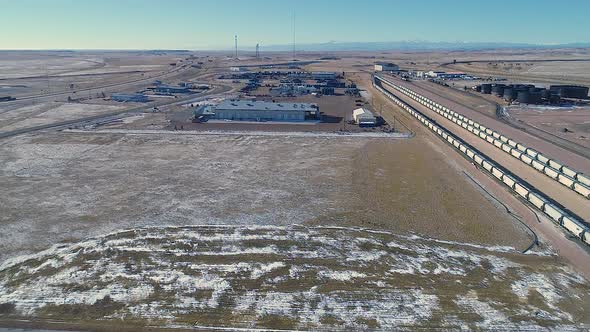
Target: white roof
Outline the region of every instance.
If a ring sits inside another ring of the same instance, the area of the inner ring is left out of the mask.
[[[217,110],[231,110],[254,111],[262,111],[266,110],[273,111],[294,111],[303,112],[308,111],[312,112],[317,111],[317,104],[309,103],[286,103],[282,102],[276,103],[264,101],[242,100],[226,100],[219,104],[214,108]]]
[[[356,117],[363,117],[367,118],[369,117],[374,118],[374,116],[370,110],[363,108],[358,108],[354,110],[353,111],[353,116]]]

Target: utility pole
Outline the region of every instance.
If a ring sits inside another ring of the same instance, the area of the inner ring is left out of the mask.
[[[295,40],[296,34],[296,29],[295,31],[296,25],[296,20],[295,11],[293,11],[293,42],[292,57],[293,62],[295,61],[296,49],[296,38]]]
[[[238,59],[238,37],[239,36],[235,35],[235,59]]]

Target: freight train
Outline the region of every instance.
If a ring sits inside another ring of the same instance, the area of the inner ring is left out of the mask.
[[[423,124],[453,146],[465,156],[476,164],[484,169],[520,197],[548,216],[554,221],[575,236],[588,245],[590,245],[590,229],[587,223],[565,211],[531,187],[523,183],[504,169],[472,147],[468,145],[463,141],[438,124],[381,87],[381,81],[395,88],[402,88],[377,76],[373,77],[373,86],[406,111],[416,118]]]

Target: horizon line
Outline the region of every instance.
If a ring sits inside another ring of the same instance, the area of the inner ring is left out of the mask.
[[[389,49],[385,48],[375,49],[367,48],[363,49],[362,47],[350,49],[345,48],[330,50],[314,50],[313,47],[317,46],[360,45],[381,45],[385,46],[388,44],[406,44],[409,46],[401,48],[405,51],[410,50],[415,47],[413,50],[462,50],[463,46],[483,47],[491,50],[497,48],[505,49],[532,48],[538,47],[549,48],[555,47],[556,48],[564,47],[575,48],[590,48],[590,41],[586,42],[552,43],[503,42],[488,42],[458,41],[453,42],[445,41],[431,42],[433,41],[406,40],[404,41],[382,41],[360,42],[355,41],[347,42],[333,41],[313,43],[299,43],[303,47],[311,48],[309,49],[304,48],[297,50],[301,52],[312,51],[331,51],[335,52],[356,51],[396,51],[396,47]],[[0,48],[0,52],[21,51],[60,51],[64,52],[68,51],[72,52],[79,51],[132,51],[153,52],[157,51],[176,52],[220,52],[233,51],[234,47],[228,47],[224,48]],[[270,44],[264,47],[269,48],[269,52],[286,52],[291,51],[292,44]],[[243,46],[241,49],[246,51],[255,50],[256,44]],[[442,46],[438,48],[428,47],[427,45],[437,46]],[[418,46],[423,43],[423,47]],[[448,44],[448,48],[443,46]],[[290,48],[283,50],[280,48]]]

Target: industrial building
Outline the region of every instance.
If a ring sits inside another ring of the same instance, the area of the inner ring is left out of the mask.
[[[461,79],[465,77],[466,75],[465,73],[461,72],[445,72],[441,73],[438,73],[436,77],[436,78],[445,79]]]
[[[377,122],[377,120],[373,113],[368,110],[368,109],[363,108],[359,108],[354,110],[353,111],[353,121],[358,125],[361,127],[371,127],[376,126]]]
[[[316,80],[332,80],[337,78],[339,76],[334,72],[312,72],[311,75],[312,78]]]
[[[111,96],[111,100],[119,102],[148,102],[149,100],[148,96],[147,96],[143,94],[112,94]]]
[[[215,106],[207,105],[199,107],[195,112],[195,119],[204,116],[210,119],[230,120],[253,121],[292,121],[296,122],[308,120],[316,120],[320,118],[319,108],[317,104],[309,103],[292,103],[245,100],[226,100]]]
[[[467,73],[461,72],[452,72],[434,71],[430,71],[426,73],[425,74],[425,75],[432,78],[447,79],[460,79],[465,77]]]
[[[374,65],[374,70],[377,71],[399,71],[399,66],[395,64],[392,63],[378,62]]]
[[[439,77],[440,74],[444,74],[446,72],[442,71],[432,71],[432,70],[427,72],[424,74],[428,77],[435,78]]]
[[[230,71],[233,72],[247,72],[248,70],[247,68],[243,67],[233,66],[235,67],[230,67]]]
[[[418,78],[424,78],[426,73],[423,71],[412,71],[411,70],[410,75],[412,75]]]
[[[309,94],[314,93],[318,93],[319,89],[311,85],[293,84],[285,83],[281,83],[278,87],[269,89],[269,94],[275,96],[297,96]]]
[[[188,87],[184,86],[175,86],[163,85],[159,85],[152,89],[157,93],[169,94],[176,93],[189,93],[190,91]]]

